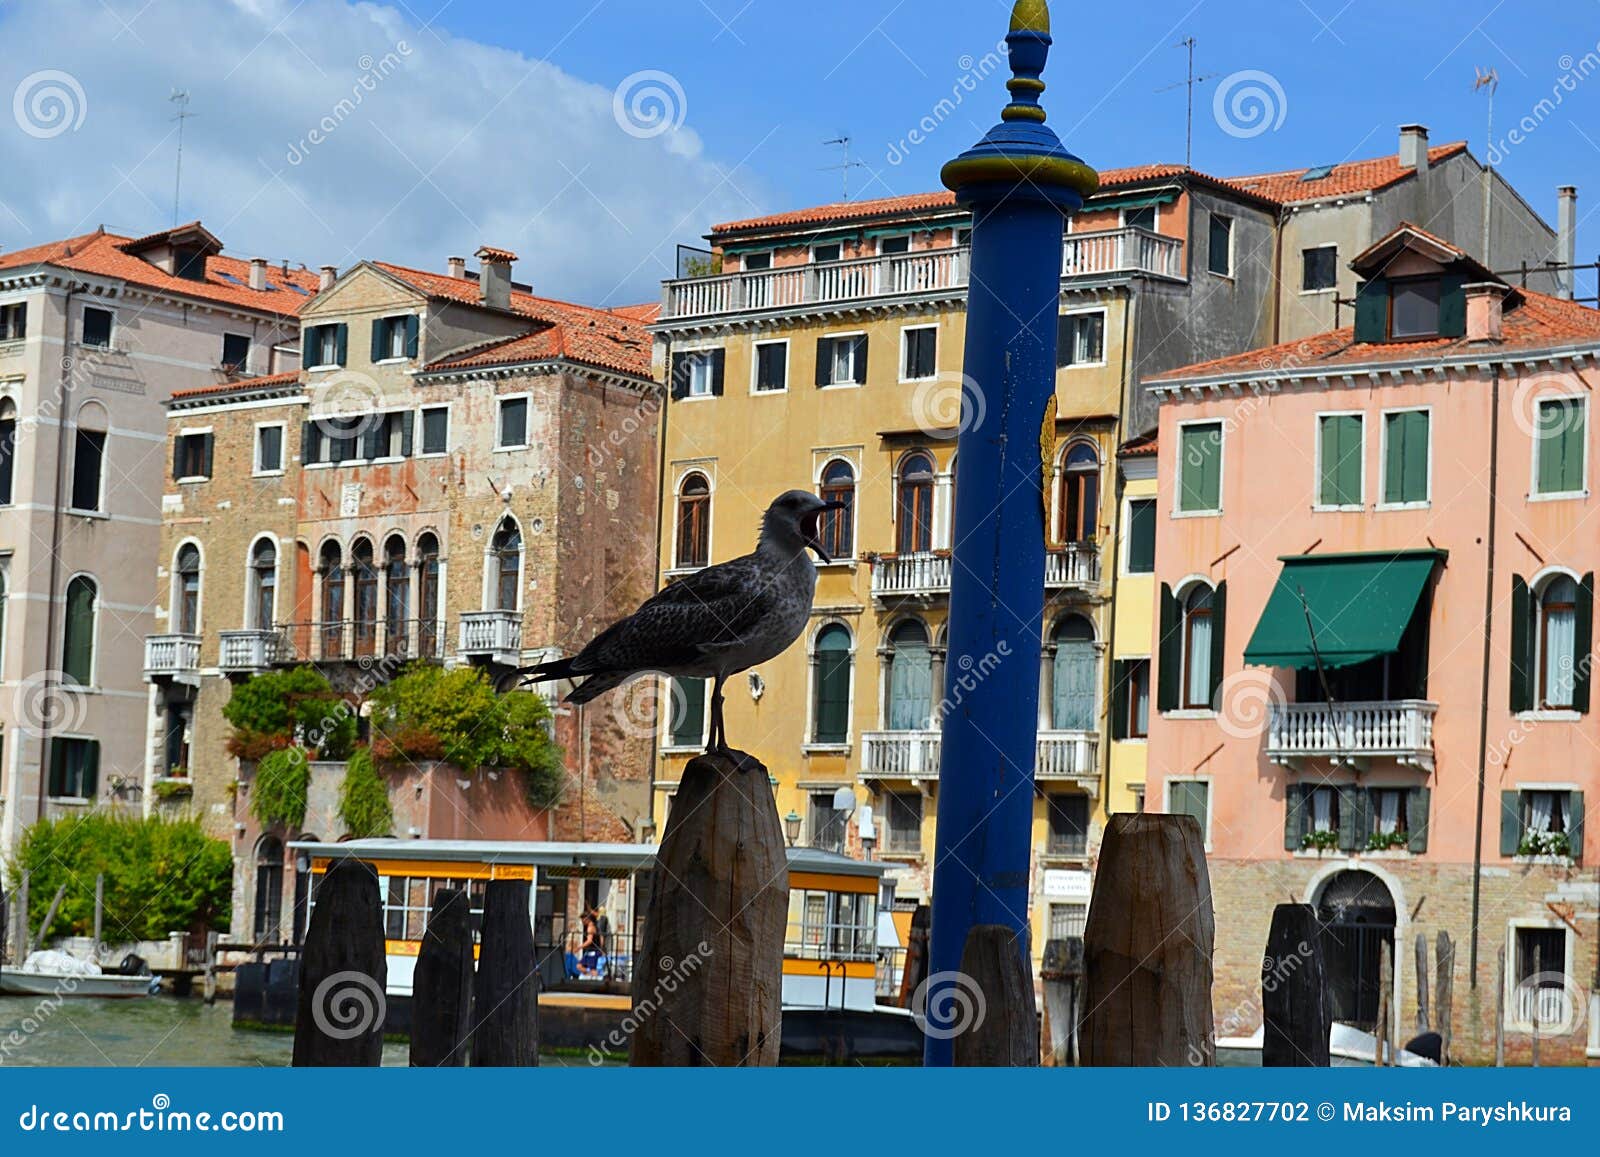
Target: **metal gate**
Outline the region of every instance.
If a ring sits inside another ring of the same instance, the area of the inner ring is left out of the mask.
[[[1395,933],[1395,910],[1388,889],[1377,877],[1362,871],[1344,871],[1329,879],[1317,908],[1333,1018],[1371,1032],[1377,1025],[1380,987],[1381,945],[1388,943],[1392,962]]]

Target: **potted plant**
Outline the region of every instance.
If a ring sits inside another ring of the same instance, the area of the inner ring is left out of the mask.
[[[1567,832],[1525,832],[1518,850],[1518,855],[1533,857],[1545,856],[1565,858],[1570,858],[1572,851],[1571,840]]]
[[[1409,833],[1401,831],[1386,832],[1375,832],[1369,835],[1367,843],[1367,851],[1375,851],[1404,850],[1408,848],[1410,840]]]
[[[1326,851],[1337,849],[1339,844],[1339,831],[1331,829],[1308,832],[1302,837],[1301,846],[1304,850]]]

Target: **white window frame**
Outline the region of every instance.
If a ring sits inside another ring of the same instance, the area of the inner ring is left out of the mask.
[[[51,595],[53,602],[59,599],[62,617],[62,632],[57,642],[58,656],[52,656],[52,661],[65,660],[66,625],[68,609],[67,593],[74,581],[81,577],[93,584],[95,593],[91,627],[91,666],[89,682],[85,684],[70,682],[63,673],[56,685],[72,693],[95,694],[100,693],[99,672],[102,657],[99,642],[99,632],[104,606],[105,591],[103,582],[95,573],[80,569],[68,575],[62,585],[60,596]],[[60,666],[64,672],[66,662],[62,661]],[[48,777],[48,765],[43,770]]]
[[[909,256],[914,250],[914,243],[912,232],[907,232],[881,235],[875,239],[874,249],[877,256]],[[885,242],[891,240],[897,240],[905,238],[906,248],[905,252],[886,253],[884,249]]]
[[[285,461],[287,454],[287,423],[282,421],[255,423],[252,440],[252,477],[269,477],[280,476],[285,473]],[[277,468],[263,468],[261,457],[261,432],[269,428],[277,428],[280,434],[279,453],[279,464]]]
[[[1435,458],[1433,408],[1431,404],[1426,405],[1394,407],[1380,410],[1378,415],[1380,420],[1379,437],[1380,445],[1378,490],[1374,508],[1380,511],[1431,509]],[[1428,417],[1428,456],[1426,484],[1426,498],[1417,502],[1388,503],[1382,498],[1387,491],[1388,445],[1388,419],[1390,415],[1415,412],[1425,413]],[[1362,448],[1365,453],[1365,435]]]
[[[825,242],[812,244],[809,248],[810,264],[820,264],[846,260],[844,242]],[[838,247],[839,257],[826,262],[818,258],[816,252],[818,248]]]
[[[531,393],[523,392],[496,395],[496,406],[493,453],[506,453],[524,451],[530,448],[531,444],[527,439],[531,436],[532,416]],[[519,444],[502,444],[504,411],[505,403],[520,400],[525,403],[523,441]],[[499,525],[498,519],[495,526]]]
[[[99,735],[76,732],[50,733],[43,754],[43,765],[40,770],[45,782],[47,791],[53,757],[53,743],[59,740],[74,740],[94,743],[100,750],[100,771],[104,772],[104,743]],[[92,798],[80,796],[62,796],[46,795],[49,802],[71,805],[92,805],[97,801]],[[75,687],[80,692],[88,688]],[[95,786],[98,792],[99,784],[98,780]]]
[[[833,353],[834,347],[830,346],[829,382],[819,389],[830,390],[861,389],[863,384],[852,380],[844,381],[833,380],[833,373],[837,366]],[[867,330],[858,329],[849,331],[827,332],[819,335],[819,338],[832,342],[838,339],[849,338],[870,337]],[[851,364],[852,374],[856,368],[853,354]]]
[[[1185,698],[1190,676],[1189,667],[1190,655],[1186,603],[1191,592],[1197,587],[1204,587],[1211,592],[1214,600],[1218,584],[1206,576],[1192,575],[1186,577],[1172,589],[1178,608],[1178,628],[1180,637],[1179,658],[1179,707],[1161,714],[1170,719],[1212,719],[1216,717],[1215,707],[1185,707],[1180,705]],[[1152,709],[1154,713],[1155,692],[1154,672],[1152,665]],[[1215,631],[1215,617],[1211,622]],[[1208,677],[1217,673],[1208,671]]]
[[[246,355],[244,361],[238,364],[238,369],[242,372],[248,373],[251,359],[255,352],[255,343],[251,334],[224,330],[222,337],[223,350],[219,352],[219,365],[226,367],[228,365],[223,356],[226,346],[228,337],[241,338],[246,341]]]
[[[674,478],[670,511],[670,528],[663,528],[663,533],[669,534],[671,565],[666,572],[666,576],[679,576],[695,572],[705,567],[682,564],[678,558],[678,519],[684,484],[690,475],[699,474],[707,480],[708,516],[706,526],[707,562],[715,557],[714,520],[718,484],[714,458],[673,463]]]
[[[1151,231],[1159,233],[1159,223],[1161,207],[1159,203],[1145,206],[1139,206],[1138,209],[1151,209],[1152,220]],[[1126,207],[1119,211],[1119,228],[1143,227],[1141,226],[1131,226],[1128,219],[1129,211]]]
[[[1367,451],[1366,412],[1361,410],[1333,410],[1317,412],[1314,416],[1314,483],[1312,509],[1317,512],[1361,512],[1366,510],[1365,494],[1367,461]],[[1361,458],[1359,475],[1360,485],[1359,503],[1354,504],[1323,504],[1322,499],[1322,444],[1321,433],[1323,420],[1335,417],[1355,417],[1361,419]]]
[[[1058,368],[1057,372],[1068,372],[1081,369],[1102,368],[1108,365],[1107,336],[1109,328],[1108,310],[1104,306],[1064,310],[1059,312],[1058,318],[1073,318],[1089,316],[1097,314],[1101,317],[1101,349],[1099,361],[1073,362]]]
[[[817,558],[815,565],[819,570],[831,568],[851,569],[857,564],[859,532],[858,520],[860,491],[862,473],[860,464],[853,453],[839,450],[827,451],[813,450],[814,468],[813,489],[820,494],[827,469],[836,462],[842,463],[850,469],[856,502],[852,508],[851,543],[849,557],[836,557],[826,564]]]
[[[702,394],[694,393],[693,386],[696,372],[704,365],[708,374],[713,354],[720,349],[727,349],[725,345],[719,343],[682,349],[675,352],[695,359],[690,369],[689,387],[681,397],[674,400],[678,402],[703,402],[715,400],[717,396],[714,391],[714,379],[708,379],[708,391]]]
[[[186,546],[194,546],[198,556],[195,629],[191,632],[180,632],[185,634],[204,635],[204,613],[206,577],[206,558],[204,544],[197,538],[188,535],[177,544],[170,557],[168,576],[169,599],[168,604],[168,627],[177,635],[177,607],[182,594],[179,582],[178,559]]]
[[[1215,813],[1215,803],[1214,776],[1207,774],[1184,774],[1168,776],[1163,782],[1163,814],[1177,814],[1172,812],[1172,794],[1171,785],[1176,782],[1191,783],[1202,783],[1206,785],[1206,821],[1204,827],[1204,849],[1209,853],[1213,848],[1212,837]]]
[[[1208,232],[1208,251],[1207,255],[1208,273],[1230,281],[1236,278],[1235,248],[1237,217],[1214,210],[1208,210],[1207,228]],[[1211,235],[1210,231],[1213,220],[1220,218],[1228,223],[1227,269],[1224,273],[1210,268],[1212,254],[1210,248]]]
[[[1517,1020],[1515,996],[1517,989],[1517,934],[1519,930],[1562,931],[1565,954],[1560,971],[1570,982],[1565,989],[1568,1004],[1566,1020],[1554,1026],[1540,1025],[1540,1034],[1548,1039],[1569,1034],[1587,1010],[1578,1007],[1584,990],[1574,981],[1575,949],[1573,930],[1557,917],[1510,918],[1507,923],[1505,986],[1502,995],[1507,1031],[1531,1035],[1533,1028],[1532,1022]],[[1546,961],[1546,972],[1555,971]]]
[[[314,322],[309,325],[302,326],[302,364],[307,371],[322,371],[343,368],[335,361],[319,361],[313,364],[305,365],[305,335],[307,330],[317,330],[325,328],[332,332],[332,351],[337,354],[337,326],[341,323],[327,322]],[[316,351],[320,354],[321,350]]]
[[[416,423],[414,457],[432,459],[448,457],[451,436],[453,429],[453,404],[448,402],[419,405],[416,411]],[[425,452],[423,448],[425,444],[425,421],[424,414],[430,410],[445,410],[446,418],[446,449],[442,451]]]
[[[792,367],[791,339],[787,338],[753,340],[751,344],[750,369],[750,395],[758,397],[785,395],[789,391]],[[759,352],[760,348],[781,345],[785,348],[783,384],[776,389],[758,389],[759,373]]]
[[[1315,244],[1301,247],[1302,269],[1301,286],[1298,292],[1300,296],[1316,296],[1331,293],[1336,293],[1338,288],[1338,245],[1334,243]],[[1332,285],[1323,288],[1311,289],[1304,288],[1305,276],[1306,254],[1326,249],[1334,251],[1334,280]]]
[[[268,631],[279,621],[279,597],[282,591],[283,563],[285,554],[282,541],[275,534],[265,532],[254,535],[247,545],[244,560],[243,602],[240,621],[244,629]],[[258,544],[264,541],[271,543],[275,551],[272,623],[265,625],[249,623],[254,604],[254,572],[253,559]]]
[[[72,454],[67,486],[69,504],[64,511],[74,517],[92,519],[109,519],[110,513],[107,503],[107,478],[112,448],[111,418],[108,410],[96,403],[83,403],[74,415],[71,426],[72,438]],[[81,430],[91,433],[100,433],[102,437],[95,506],[91,508],[83,508],[70,505],[70,491],[75,487],[77,467],[77,434]],[[92,405],[105,415],[105,425],[98,429],[82,426],[82,414]],[[13,500],[15,497],[16,477],[13,473]]]
[[[818,621],[811,631],[806,641],[807,670],[805,723],[800,747],[803,756],[822,755],[849,755],[853,749],[853,738],[856,733],[855,699],[859,683],[857,661],[860,642],[859,632],[841,616],[831,615]],[[849,691],[847,699],[847,734],[844,744],[820,743],[813,740],[816,722],[816,691],[818,671],[817,643],[822,632],[832,625],[841,626],[849,635]]]
[[[700,737],[692,743],[677,742],[672,733],[672,712],[670,708],[674,677],[663,675],[659,677],[658,703],[667,703],[670,709],[662,714],[660,752],[665,755],[693,755],[703,752],[709,739],[709,719],[711,711],[711,679],[700,679],[705,685],[702,712]]]
[[[903,326],[900,331],[899,352],[899,382],[904,384],[937,380],[939,376],[938,358],[939,332],[941,327],[936,323],[929,324],[921,323]],[[911,332],[932,331],[935,336],[935,355],[933,373],[922,377],[912,377],[907,375],[910,338]]]
[[[1177,430],[1176,451],[1178,455],[1174,472],[1174,486],[1170,516],[1175,519],[1220,517],[1223,513],[1226,481],[1227,437],[1227,420],[1221,417],[1180,420],[1176,425]],[[1184,464],[1183,457],[1184,430],[1193,426],[1216,426],[1218,431],[1218,506],[1213,509],[1186,511],[1182,509],[1183,477]]]
[[[194,436],[214,436],[214,428],[210,426],[204,427],[184,427],[179,429],[176,438],[184,438]],[[174,480],[179,483],[192,483],[209,481],[212,476],[204,475],[188,475]]]
[[[1591,454],[1590,443],[1593,433],[1591,425],[1593,416],[1587,395],[1572,393],[1552,393],[1540,395],[1533,399],[1535,429],[1532,435],[1533,449],[1529,459],[1531,464],[1528,502],[1542,502],[1587,499],[1591,494],[1588,480]],[[1580,402],[1583,408],[1584,420],[1582,487],[1578,491],[1546,492],[1538,491],[1538,480],[1542,442],[1537,433],[1540,409],[1546,402]]]
[[[81,307],[79,314],[78,334],[73,344],[88,349],[96,349],[115,350],[117,337],[120,327],[116,308],[97,300],[94,304],[86,303]],[[112,321],[107,341],[104,346],[90,345],[83,340],[87,312],[92,309],[108,314]]]

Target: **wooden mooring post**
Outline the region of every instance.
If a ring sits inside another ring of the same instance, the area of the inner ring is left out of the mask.
[[[1395,1059],[1392,1038],[1393,951],[1388,940],[1382,940],[1379,947],[1379,999],[1377,1019],[1374,1065],[1380,1067],[1392,1065]]]
[[[474,953],[468,897],[460,889],[442,889],[435,895],[414,974],[409,1061],[412,1067],[460,1067],[467,1063],[467,1040],[470,1032],[474,976]]]
[[[1202,830],[1193,816],[1125,814],[1110,817],[1102,847],[1085,933],[1085,987],[1080,1031],[1082,1063],[1087,1066],[1210,1066],[1215,1064],[1212,994],[1215,924]]]
[[[1262,1067],[1327,1067],[1331,1064],[1330,1047],[1332,1012],[1328,1000],[1327,975],[1315,909],[1309,905],[1285,903],[1275,908],[1262,965],[1263,1046]]]
[[[472,1067],[533,1067],[539,1064],[538,994],[542,985],[537,970],[530,915],[531,882],[527,880],[492,880],[486,887],[479,959],[476,977],[470,1054]]]
[[[1455,955],[1455,947],[1452,939],[1447,932],[1441,930],[1437,936],[1435,965],[1436,971],[1434,1013],[1441,1039],[1439,1064],[1446,1066],[1451,1063],[1451,1054],[1453,1015],[1453,979]],[[1497,997],[1497,1003],[1503,1007],[1503,998]]]
[[[1040,1059],[1039,1022],[1035,1004],[1026,933],[1001,925],[977,925],[970,930],[961,962],[961,972],[972,982],[964,997],[971,1006],[958,1012],[950,1029],[958,1031],[954,1042],[954,1060],[957,1067],[1037,1067]],[[963,999],[962,985],[947,987],[951,999]]]
[[[43,947],[49,929],[56,917],[64,899],[68,884],[63,883],[58,888],[35,935],[29,945],[29,951],[36,951]]]
[[[637,1066],[769,1066],[777,1064],[780,1050],[783,947],[788,907],[788,873],[784,838],[766,768],[748,754],[730,751],[707,754],[691,761],[684,771],[662,840],[634,978],[630,1064]]]
[[[1420,1034],[1430,1031],[1429,1006],[1430,970],[1426,934],[1418,932],[1414,944],[1414,955],[1417,1001],[1416,1032]]]
[[[381,1057],[386,1006],[385,987],[387,978],[382,910],[377,877],[371,866],[356,860],[335,860],[316,886],[316,899],[301,958],[292,1064],[296,1067],[378,1067]]]
[[[1078,1006],[1083,974],[1083,946],[1081,937],[1048,940],[1043,954],[1041,969],[1041,984],[1044,1000],[1044,1022],[1047,1033],[1042,1063],[1051,1066],[1075,1066],[1078,1060]]]

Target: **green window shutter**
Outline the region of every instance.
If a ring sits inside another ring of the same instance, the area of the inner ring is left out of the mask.
[[[415,415],[414,411],[403,411],[401,419],[402,424],[401,451],[402,457],[409,457],[413,454],[414,446],[414,423]]]
[[[1426,853],[1428,844],[1429,810],[1431,791],[1425,787],[1409,789],[1406,798],[1406,819],[1409,836],[1409,850],[1413,853]]]
[[[53,797],[65,796],[65,741],[59,738],[53,738],[50,743],[50,757],[48,783],[48,794]]]
[[[724,390],[726,363],[726,349],[720,347],[712,351],[711,357],[712,389],[713,396],[723,396]]]
[[[1501,791],[1500,855],[1504,857],[1515,856],[1521,842],[1521,816],[1520,793],[1516,791]]]
[[[95,588],[87,579],[77,578],[70,583],[67,590],[63,647],[63,671],[69,680],[77,684],[86,686],[90,684],[93,672],[94,621],[95,615]]]
[[[370,329],[370,360],[375,363],[383,359],[386,354],[387,334],[392,319],[383,318],[372,321]]]
[[[209,478],[213,477],[214,455],[214,434],[208,433],[202,436],[202,472],[204,477]]]
[[[1573,693],[1573,709],[1581,713],[1588,713],[1590,706],[1590,688],[1593,641],[1594,572],[1589,572],[1584,575],[1579,585],[1575,610],[1575,629],[1574,654],[1576,658]]]
[[[1305,805],[1306,791],[1304,785],[1287,785],[1285,793],[1286,798],[1284,846],[1287,851],[1296,851],[1301,849],[1306,827],[1306,809]]]
[[[1385,445],[1384,502],[1392,504],[1422,502],[1428,499],[1428,479],[1430,444],[1429,431],[1429,414],[1425,411],[1406,411],[1385,415]]]
[[[671,726],[671,742],[677,746],[691,746],[701,742],[705,731],[705,709],[706,687],[704,679],[675,678],[673,682]]]
[[[1115,660],[1112,665],[1112,676],[1111,739],[1116,740],[1127,739],[1127,724],[1129,709],[1129,676],[1131,664],[1125,660]]]
[[[1186,512],[1215,510],[1220,508],[1220,476],[1222,427],[1217,422],[1184,427],[1180,443],[1180,510]]]
[[[1135,500],[1130,503],[1128,569],[1130,573],[1149,574],[1154,572],[1157,510],[1155,500]]]
[[[850,653],[844,649],[819,649],[817,672],[814,741],[821,743],[844,743],[847,739],[849,730],[848,707],[850,668]]]
[[[1210,687],[1209,700],[1213,708],[1219,708],[1219,692],[1223,679],[1224,652],[1226,636],[1226,612],[1227,582],[1217,583],[1212,600],[1210,655]]]
[[[93,799],[98,798],[98,779],[100,756],[100,744],[98,740],[89,740],[87,745],[83,770],[80,779],[80,789],[84,798]]]
[[[385,456],[387,449],[387,424],[381,416],[375,416],[363,434],[363,457],[370,461]]]
[[[689,390],[691,371],[691,362],[690,355],[683,353],[674,353],[671,358],[670,383],[670,395],[673,400],[680,400],[687,396]]]
[[[868,379],[869,340],[868,336],[864,334],[854,339],[856,346],[856,352],[854,360],[854,384],[865,385]]]
[[[1319,504],[1327,506],[1359,505],[1362,501],[1362,462],[1363,422],[1358,415],[1332,415],[1321,418],[1320,479]]]
[[[1438,321],[1440,337],[1460,337],[1466,334],[1466,300],[1464,291],[1465,277],[1460,274],[1446,274],[1441,279]]]
[[[1532,676],[1531,625],[1532,607],[1531,594],[1526,580],[1521,575],[1512,575],[1510,639],[1511,656],[1509,705],[1511,712],[1524,712],[1532,709]]]
[[[1339,846],[1341,850],[1356,851],[1363,848],[1366,840],[1367,791],[1357,786],[1341,786],[1337,788],[1339,800]]]
[[[407,358],[417,358],[419,350],[419,334],[420,330],[419,317],[414,314],[406,317],[404,322],[405,326],[405,350]]]
[[[1581,861],[1583,857],[1585,800],[1583,791],[1573,791],[1568,793],[1569,810],[1567,826],[1571,847],[1571,854],[1574,860]]]
[[[335,364],[342,367],[346,365],[348,360],[348,323],[337,323],[335,331]]]
[[[1181,675],[1181,656],[1182,642],[1177,602],[1169,585],[1162,583],[1160,590],[1157,690],[1157,709],[1163,712],[1175,710],[1178,706]]]
[[[818,338],[817,345],[815,383],[819,388],[831,384],[831,367],[833,352],[833,338]]]
[[[1570,493],[1582,490],[1586,431],[1586,414],[1583,401],[1575,399],[1559,399],[1539,403],[1536,420],[1536,430],[1538,465],[1538,489],[1540,493]]]
[[[1374,278],[1358,286],[1355,310],[1354,339],[1358,342],[1385,342],[1388,336],[1389,284],[1385,278]]]
[[[302,369],[318,364],[316,355],[320,344],[319,335],[321,327],[317,326],[308,326],[303,330],[302,343]]]

